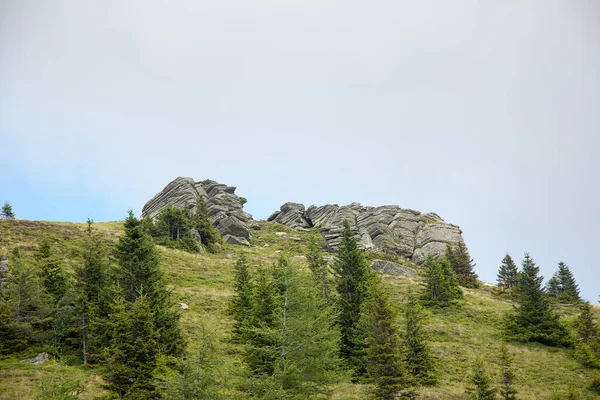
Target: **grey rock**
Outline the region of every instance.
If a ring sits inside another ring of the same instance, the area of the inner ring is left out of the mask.
[[[447,244],[454,246],[463,241],[462,232],[458,226],[446,223],[440,216],[434,213],[423,213],[393,205],[374,207],[369,207],[356,203],[343,206],[333,204],[316,207],[312,205],[305,210],[303,215],[304,205],[296,203],[286,203],[275,213],[269,219],[296,228],[306,221],[309,227],[319,228],[325,240],[326,249],[331,252],[335,252],[339,244],[343,228],[343,221],[347,220],[354,233],[360,247],[366,250],[381,251],[395,254],[419,264],[423,262],[426,255],[430,253],[437,257],[445,252]]]
[[[400,275],[412,277],[416,274],[416,271],[413,269],[394,262],[383,260],[373,260],[371,263],[371,267],[377,271],[381,273],[393,275]]]
[[[283,237],[287,236],[287,233],[285,232],[275,232],[275,235],[279,237]]]
[[[289,240],[296,241],[298,242],[302,240],[300,237],[288,237]]]
[[[188,177],[178,177],[170,183],[143,206],[142,216],[154,217],[164,208],[168,205],[182,209],[186,209],[195,212],[197,198],[201,196],[207,203],[210,218],[222,236],[228,235],[240,238],[236,242],[247,243],[250,236],[249,231],[249,224],[253,221],[252,216],[243,210],[243,206],[248,200],[235,194],[236,187],[225,185],[212,180],[196,181]]]
[[[224,243],[225,242],[230,244],[239,245],[250,246],[250,244],[246,238],[235,236],[228,234],[227,234],[223,236]]]
[[[0,291],[2,291],[3,287],[3,283],[5,282],[9,269],[8,261],[8,257],[0,256]]]
[[[261,230],[262,228],[262,226],[259,222],[255,221],[251,221],[248,223],[248,227],[251,229],[256,230]]]
[[[23,360],[20,361],[26,363],[27,363],[35,365],[43,364],[49,360],[49,356],[47,352],[38,353],[35,357]]]

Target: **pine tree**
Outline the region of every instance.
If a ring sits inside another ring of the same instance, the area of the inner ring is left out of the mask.
[[[391,304],[389,297],[383,288],[381,280],[378,276],[370,286],[367,299],[364,304],[361,317],[361,325],[366,333],[366,346],[365,357],[367,378],[374,384],[372,395],[374,399],[388,400],[395,399],[400,392],[408,387],[408,380],[400,352],[400,344],[397,323],[398,316]]]
[[[512,258],[509,254],[506,254],[502,261],[502,263],[499,268],[497,278],[498,286],[506,290],[511,296],[515,286],[517,285],[518,279],[518,271],[517,267]]]
[[[0,213],[0,217],[7,219],[15,219],[15,215],[12,209],[12,206],[7,202],[5,202],[1,209]]]
[[[234,341],[242,341],[247,327],[253,311],[253,287],[246,257],[242,252],[238,257],[235,265],[234,294],[231,305],[231,310],[235,321],[233,329],[233,337]]]
[[[480,285],[477,280],[478,277],[474,270],[475,265],[469,254],[464,242],[460,241],[454,249],[448,243],[446,251],[446,258],[455,274],[457,281],[461,286],[469,288],[476,288]]]
[[[106,296],[108,281],[107,272],[109,264],[107,252],[101,238],[92,230],[93,221],[88,218],[87,229],[84,247],[83,262],[76,270],[75,279],[75,284],[77,292],[77,305],[76,310],[81,341],[82,354],[84,365],[88,363],[90,356],[99,355],[101,343],[97,338],[104,336],[101,332],[105,329],[103,327],[108,311],[108,301]]]
[[[499,391],[502,399],[507,400],[516,400],[516,394],[518,393],[514,388],[515,373],[512,368],[512,358],[509,353],[507,345],[503,343],[500,350],[500,364],[502,372],[501,379],[500,387]]]
[[[145,295],[139,295],[131,305],[122,297],[118,296],[115,300],[110,318],[109,325],[113,333],[110,346],[107,351],[107,367],[105,378],[109,383],[109,387],[118,394],[121,399],[149,399],[153,398],[154,385],[153,380],[153,371],[156,365],[157,356],[156,351],[158,337],[154,324],[154,316],[150,307],[150,303]]]
[[[159,255],[151,237],[143,231],[140,221],[134,217],[133,212],[129,210],[129,214],[125,222],[125,234],[119,238],[116,248],[116,258],[118,262],[117,281],[122,290],[126,302],[133,303],[139,296],[144,295],[148,300],[154,319],[153,323],[158,333],[158,341],[160,352],[164,354],[176,356],[182,353],[184,346],[184,340],[178,325],[179,319],[179,312],[171,298],[170,293],[167,289],[159,263]]]
[[[473,374],[471,378],[471,384],[474,386],[469,388],[465,391],[469,394],[471,399],[478,400],[495,400],[496,396],[496,389],[491,387],[491,382],[489,377],[486,372],[485,367],[483,362],[479,360],[474,364],[473,369]]]
[[[310,271],[311,269],[312,278],[320,289],[321,296],[326,299],[329,299],[330,295],[330,291],[328,279],[328,268],[327,263],[323,257],[321,251],[322,246],[313,236],[309,241],[306,257]]]
[[[404,333],[402,342],[404,362],[406,366],[408,374],[413,384],[418,385],[435,385],[437,382],[437,362],[430,348],[427,344],[427,336],[425,331],[424,323],[426,319],[426,312],[419,302],[417,296],[411,292],[408,295],[403,308],[404,324]]]
[[[68,282],[63,270],[61,261],[52,251],[52,247],[51,238],[45,236],[39,245],[37,250],[36,257],[43,284],[48,293],[53,297],[56,304],[64,295],[68,289]]]
[[[525,342],[537,342],[551,346],[569,346],[569,335],[564,326],[560,323],[558,315],[551,310],[550,303],[542,286],[543,276],[538,276],[539,269],[527,253],[522,264],[522,271],[519,275],[519,280],[515,292],[518,305],[513,312],[506,315],[504,332],[507,339]]]
[[[581,302],[578,285],[576,283],[574,277],[569,268],[565,263],[561,262],[558,265],[558,270],[548,282],[547,289],[548,296],[554,301],[555,301],[567,304],[576,304]]]
[[[333,269],[338,297],[337,301],[338,311],[338,325],[341,331],[341,339],[340,354],[343,359],[347,360],[348,364],[359,375],[364,374],[364,367],[362,361],[364,354],[364,339],[359,326],[359,319],[369,283],[374,278],[374,273],[368,264],[363,252],[359,248],[356,240],[347,220],[344,220],[342,236],[338,246],[337,257]]]
[[[424,272],[423,273],[426,283],[426,289],[423,294],[423,299],[425,304],[443,307],[451,305],[453,301],[462,297],[462,291],[459,286],[454,273],[449,264],[445,256],[441,256],[438,260],[434,259],[433,255],[428,254],[423,265]]]

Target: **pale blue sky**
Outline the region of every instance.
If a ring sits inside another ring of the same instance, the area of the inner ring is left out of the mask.
[[[600,2],[596,1],[306,1],[54,1],[0,0],[0,201],[10,201],[20,218],[82,221],[86,219],[121,220],[130,206],[138,212],[146,201],[177,175],[210,178],[238,187],[238,193],[248,199],[247,208],[257,219],[264,218],[286,201],[320,204],[360,202],[367,205],[391,204],[440,214],[446,221],[460,225],[481,277],[493,283],[499,263],[507,250],[518,260],[528,250],[548,278],[562,259],[571,266],[587,300],[597,300],[600,290],[598,275],[600,167]]]

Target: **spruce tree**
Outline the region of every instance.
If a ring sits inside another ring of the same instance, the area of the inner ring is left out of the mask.
[[[253,311],[253,287],[246,257],[242,252],[235,263],[234,294],[231,305],[231,311],[235,321],[233,329],[233,340],[238,342],[242,341],[247,327]]]
[[[538,276],[539,269],[529,255],[525,254],[519,279],[516,289],[517,304],[514,311],[506,315],[504,332],[508,340],[514,340],[524,342],[537,342],[551,346],[569,346],[569,336],[564,326],[560,323],[558,315],[551,310],[550,303],[542,286],[543,276]]]
[[[507,345],[503,343],[500,350],[501,381],[499,391],[502,399],[507,400],[516,400],[516,395],[518,392],[514,388],[515,373],[512,368],[512,358],[509,353]]]
[[[369,283],[374,278],[374,273],[367,262],[364,253],[359,248],[356,240],[347,220],[344,220],[342,234],[337,253],[337,258],[333,268],[337,292],[338,322],[341,332],[341,338],[340,355],[359,376],[364,373],[364,366],[362,360],[364,353],[364,339],[359,326],[359,319]]]
[[[450,264],[451,267],[454,272],[459,285],[469,288],[476,288],[480,285],[477,280],[478,277],[474,270],[475,265],[469,254],[464,242],[460,241],[454,249],[448,243],[446,251],[446,258]]]
[[[125,234],[118,239],[115,255],[118,263],[117,276],[117,281],[125,299],[129,303],[133,303],[139,296],[144,295],[149,303],[154,320],[154,325],[158,335],[158,342],[160,353],[176,356],[182,353],[184,345],[184,340],[178,325],[179,319],[179,311],[172,300],[160,268],[158,252],[151,237],[143,231],[141,223],[130,210],[125,223]]]
[[[486,371],[484,364],[481,360],[475,362],[473,369],[473,374],[471,378],[471,383],[473,386],[468,388],[466,392],[469,394],[469,398],[476,400],[496,400],[496,389],[491,386],[491,382],[489,377]]]
[[[68,289],[68,281],[64,273],[61,260],[52,252],[52,243],[50,238],[46,235],[42,240],[38,247],[36,254],[36,258],[44,287],[53,298],[56,304],[64,295]]]
[[[597,324],[595,323],[591,304],[589,302],[585,302],[580,306],[581,311],[575,323],[577,338],[575,345],[575,349],[574,356],[583,367],[594,368],[600,367],[600,330]]]
[[[515,286],[517,285],[518,279],[518,271],[517,267],[512,258],[509,254],[506,254],[502,261],[501,265],[499,268],[497,278],[498,286],[502,288],[506,291],[511,295]]]
[[[306,255],[308,266],[311,271],[312,277],[315,282],[320,289],[321,296],[326,299],[329,299],[330,295],[330,291],[328,279],[328,265],[321,253],[322,245],[313,237],[311,237],[308,243],[308,247]]]
[[[0,211],[0,217],[7,219],[15,219],[15,215],[12,209],[12,206],[7,202],[5,202]]]
[[[208,204],[202,196],[197,196],[195,214],[193,219],[195,228],[200,236],[202,244],[206,246],[210,251],[212,247],[211,245],[221,243],[222,239],[220,234],[210,218],[208,208]]]
[[[426,311],[419,302],[417,296],[411,292],[408,295],[403,308],[404,325],[402,345],[402,350],[404,361],[407,371],[412,383],[416,385],[435,385],[437,382],[437,362],[430,348],[427,343],[427,336],[424,325],[426,318]]]
[[[397,322],[398,317],[382,284],[381,280],[378,276],[370,286],[367,299],[364,304],[361,317],[361,325],[365,332],[365,338],[366,349],[365,353],[366,373],[369,380],[374,385],[372,393],[374,399],[388,400],[395,399],[400,392],[408,387],[408,381],[400,350],[400,343]]]
[[[438,260],[434,259],[433,255],[427,254],[423,267],[423,273],[426,283],[426,288],[422,297],[425,304],[435,306],[445,307],[451,305],[453,301],[462,297],[462,292],[455,277],[455,274],[445,256],[441,256]]]
[[[547,287],[547,295],[554,301],[566,304],[576,304],[581,302],[578,285],[576,283],[573,275],[568,266],[561,261],[558,265],[558,270],[548,282]]]

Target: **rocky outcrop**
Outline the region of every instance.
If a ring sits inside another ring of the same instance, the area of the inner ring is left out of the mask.
[[[48,353],[44,352],[43,353],[39,353],[34,357],[28,359],[22,360],[21,361],[21,362],[30,364],[35,365],[43,364],[49,360],[49,356]]]
[[[4,290],[3,289],[3,286],[9,271],[8,258],[4,256],[0,256],[0,291]]]
[[[444,252],[447,244],[455,245],[462,241],[462,232],[458,226],[447,223],[436,214],[432,213],[425,214],[393,205],[374,207],[363,206],[357,202],[344,206],[335,205],[311,206],[304,211],[304,205],[296,203],[286,203],[268,219],[296,228],[301,227],[316,227],[320,229],[329,251],[336,251],[341,237],[344,219],[348,221],[358,240],[360,247],[366,250],[374,250],[392,253],[410,260],[417,264],[421,264],[429,252],[438,257]]]
[[[243,210],[243,206],[248,200],[235,194],[236,187],[224,185],[212,180],[196,181],[188,177],[178,177],[170,183],[160,192],[144,205],[141,215],[154,217],[164,208],[169,205],[182,209],[188,209],[194,212],[196,207],[196,201],[199,196],[203,197],[208,205],[209,216],[216,227],[228,243],[242,244],[247,245],[250,234],[248,225],[252,220],[252,216]]]
[[[416,271],[413,269],[394,262],[383,260],[373,260],[371,263],[371,267],[375,270],[379,272],[384,274],[397,275],[401,275],[411,277],[415,275]]]

